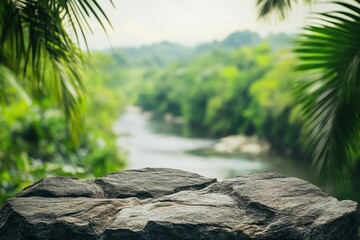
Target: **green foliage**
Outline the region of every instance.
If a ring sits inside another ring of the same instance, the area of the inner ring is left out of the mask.
[[[84,84],[89,96],[85,117],[85,129],[79,136],[79,143],[75,147],[72,143],[63,113],[58,109],[52,107],[52,99],[46,97],[34,104],[30,105],[24,101],[14,101],[6,107],[0,108],[0,122],[2,127],[0,131],[0,203],[13,195],[29,184],[44,177],[51,176],[97,177],[122,169],[125,164],[125,157],[116,144],[117,136],[113,133],[112,128],[125,104],[124,96],[115,80],[120,74],[109,71],[110,66],[114,64],[113,60],[103,55],[94,54],[90,68],[84,73]]]
[[[79,45],[81,36],[86,43],[85,32],[91,30],[88,20],[93,17],[106,32],[104,22],[110,24],[97,0],[88,1],[66,0],[2,0],[0,5],[0,122],[2,127],[0,131],[0,203],[32,182],[42,177],[55,175],[88,177],[101,175],[120,169],[124,164],[124,158],[115,144],[116,137],[112,132],[112,126],[123,106],[121,100],[122,93],[116,90],[116,81],[109,79],[105,83],[98,74],[88,75],[84,85],[82,78],[84,55],[73,41],[74,35]],[[85,113],[85,101],[85,86],[92,95]],[[84,113],[87,119],[85,131],[83,117]],[[100,95],[105,95],[105,97],[93,97]],[[107,70],[102,64],[103,71]],[[107,112],[108,106],[111,112]]]
[[[304,0],[300,1],[296,0],[257,0],[257,4],[259,8],[259,18],[266,17],[270,15],[271,13],[276,12],[280,18],[284,19],[287,13],[293,6],[295,4],[299,2],[302,2],[306,4],[310,4],[316,1],[314,0]]]
[[[328,184],[349,189],[349,182],[355,170],[359,169],[360,143],[359,129],[360,125],[359,108],[360,104],[359,79],[359,51],[360,9],[360,1],[332,2],[339,10],[328,13],[319,13],[315,22],[304,28],[305,32],[299,36],[295,50],[301,61],[297,68],[305,74],[299,84],[296,93],[302,108],[301,113],[304,126],[302,141],[304,147],[312,161],[313,170],[327,180]],[[279,13],[280,17],[284,17],[286,12],[290,10],[297,1],[287,1],[258,0],[257,4],[259,8],[259,17],[263,17],[274,11]],[[303,2],[310,4],[316,2],[315,0],[307,0]]]
[[[167,42],[163,42],[155,44],[142,46],[137,48],[124,48],[116,49],[115,53],[111,53],[112,58],[117,62],[117,55],[121,56],[123,60],[125,56],[127,66],[132,68],[135,67],[141,68],[142,67],[148,68],[165,67],[171,62],[176,61],[188,61],[200,55],[215,51],[231,51],[246,46],[255,46],[261,42],[261,37],[256,33],[248,31],[243,31],[241,32],[234,32],[221,41],[214,41],[210,43],[201,44],[193,48]],[[283,34],[278,34],[271,36],[270,41],[281,45],[290,43],[286,40],[290,36]]]
[[[92,1],[58,0],[31,1],[19,0],[2,0],[0,4],[0,67],[1,71],[0,78],[0,94],[5,97],[8,93],[6,85],[12,85],[16,84],[21,93],[25,92],[34,99],[38,99],[45,95],[52,98],[63,108],[69,127],[72,139],[76,142],[82,128],[81,112],[83,108],[84,90],[79,72],[82,65],[82,53],[72,41],[72,37],[66,30],[71,30],[77,39],[81,36],[85,39],[84,31],[91,30],[87,19],[93,16],[105,30],[103,21],[109,21],[96,0]]]
[[[273,145],[273,149],[279,152],[297,151],[300,125],[297,116],[293,111],[294,103],[290,90],[296,77],[292,70],[295,60],[289,57],[277,62],[278,55],[273,52],[267,43],[262,43],[254,47],[247,46],[230,51],[225,48],[199,55],[192,60],[175,62],[161,69],[155,68],[146,70],[140,85],[135,90],[140,93],[136,101],[142,108],[161,114],[171,113],[176,116],[181,116],[185,125],[190,129],[203,130],[209,136],[223,136],[235,134],[257,135],[270,141]]]
[[[164,66],[170,61],[178,59],[188,58],[191,53],[190,49],[181,45],[171,43],[167,42],[161,42],[161,43],[143,46],[136,48],[130,48],[120,49],[115,53],[120,52],[126,56],[130,62],[131,66],[144,66],[149,67],[154,66],[159,67]]]
[[[330,13],[320,14],[320,23],[305,28],[306,32],[299,37],[296,51],[301,61],[298,69],[307,73],[306,77],[299,82],[298,95],[304,117],[305,129],[303,137],[306,149],[310,152],[313,163],[313,168],[320,174],[338,185],[349,179],[358,163],[360,152],[360,108],[359,71],[360,67],[359,56],[360,47],[359,43],[360,17],[360,3],[351,4],[339,2],[337,4],[341,10]]]
[[[300,121],[297,107],[292,92],[293,86],[297,77],[293,70],[296,60],[288,57],[280,61],[259,80],[250,87],[250,93],[253,100],[252,106],[248,109],[246,114],[250,117],[254,118],[257,131],[257,135],[266,136],[275,147],[280,148],[285,148],[289,150],[297,151],[299,131],[302,125]]]

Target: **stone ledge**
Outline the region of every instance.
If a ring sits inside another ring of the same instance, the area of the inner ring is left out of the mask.
[[[224,239],[255,240],[358,240],[357,231],[360,224],[359,220],[358,203],[351,201],[339,201],[325,193],[315,186],[303,180],[274,173],[252,174],[218,182],[214,179],[205,178],[197,174],[174,169],[154,168],[121,171],[95,180],[79,180],[74,178],[60,177],[44,179],[26,188],[14,198],[7,201],[0,211],[0,240],[68,239],[125,240],[175,240],[200,239],[219,240]]]

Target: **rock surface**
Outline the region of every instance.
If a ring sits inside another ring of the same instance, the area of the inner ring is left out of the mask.
[[[233,136],[228,136],[220,139],[218,143],[216,143],[213,148],[216,152],[225,153],[241,153],[253,155],[259,155],[268,153],[270,149],[270,144],[264,140],[262,140],[255,136],[251,136],[251,137],[243,135],[231,135]]]
[[[339,201],[327,195],[314,185],[302,180],[273,173],[253,174],[219,182],[196,174],[174,169],[160,169],[149,168],[137,170],[129,170],[116,173],[94,180],[80,180],[73,178],[58,177],[45,179],[34,184],[25,189],[14,198],[7,201],[0,211],[0,240],[10,239],[25,240],[72,239],[77,240],[118,240],[191,240],[226,240],[234,239],[248,240],[358,240],[357,231],[360,224],[357,203],[352,201]]]

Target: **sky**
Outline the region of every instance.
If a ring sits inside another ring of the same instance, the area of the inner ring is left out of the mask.
[[[237,31],[250,30],[258,33],[263,36],[272,33],[286,32],[291,33],[298,32],[306,23],[310,11],[317,10],[318,7],[308,7],[300,5],[296,5],[295,10],[290,13],[285,21],[281,21],[275,18],[263,20],[257,20],[257,10],[255,4],[256,0],[139,0],[113,0],[115,8],[105,0],[101,0],[102,7],[107,14],[114,28],[107,26],[107,36],[104,32],[99,24],[93,19],[90,20],[93,32],[87,34],[87,40],[90,49],[94,50],[107,49],[113,47],[134,47],[156,43],[163,41],[168,41],[181,44],[188,46],[194,46],[198,44],[215,40],[221,40],[231,33]]]

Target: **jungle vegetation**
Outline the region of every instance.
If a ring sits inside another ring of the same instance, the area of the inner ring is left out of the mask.
[[[92,53],[80,50],[79,45],[89,28],[88,19],[93,16],[104,30],[110,23],[101,7],[101,1],[51,0],[2,0],[0,7],[0,202],[13,195],[25,186],[42,177],[60,175],[88,177],[97,176],[119,169],[125,165],[124,156],[115,144],[116,137],[112,131],[112,126],[127,103],[136,103],[145,109],[161,114],[170,113],[176,116],[181,116],[190,133],[195,129],[201,129],[211,136],[219,137],[234,134],[256,135],[270,141],[274,152],[292,155],[306,163],[306,158],[311,160],[310,169],[322,180],[324,185],[344,193],[344,197],[360,199],[356,194],[360,143],[359,131],[360,121],[359,59],[360,1],[356,0],[336,2],[337,11],[315,14],[316,19],[297,36],[275,35],[264,39],[252,32],[237,32],[223,40],[200,45],[191,49],[176,44],[164,42],[150,46]],[[266,18],[273,14],[285,21],[287,16],[296,3],[315,4],[316,0],[257,0],[260,18]]]

